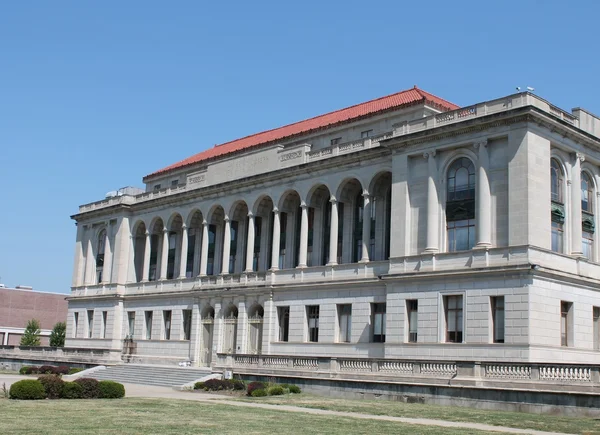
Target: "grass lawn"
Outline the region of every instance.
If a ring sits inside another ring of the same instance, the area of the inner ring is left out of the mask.
[[[470,422],[524,429],[570,433],[589,434],[589,433],[600,434],[600,419],[580,417],[568,417],[512,412],[482,410],[470,408],[416,404],[412,404],[383,400],[352,400],[323,397],[303,393],[298,395],[273,396],[261,398],[246,398],[242,400],[262,403],[288,405],[329,410],[401,417],[424,418],[438,419],[457,422]]]
[[[127,434],[286,434],[371,434],[394,433],[450,435],[478,435],[486,432],[463,429],[449,429],[432,426],[423,426],[331,416],[322,416],[248,408],[182,400],[125,398],[118,400],[56,400],[20,401],[0,399],[0,431],[5,434],[77,434],[100,433]]]

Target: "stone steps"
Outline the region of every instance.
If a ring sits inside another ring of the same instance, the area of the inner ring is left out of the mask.
[[[204,377],[212,373],[209,368],[188,368],[157,366],[140,365],[126,364],[127,365],[109,366],[103,370],[98,370],[86,376],[100,380],[111,380],[122,383],[127,383],[158,386],[173,387],[182,385]]]

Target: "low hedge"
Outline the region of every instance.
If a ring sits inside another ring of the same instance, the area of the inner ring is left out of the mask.
[[[288,385],[289,392],[293,394],[300,394],[301,392],[301,388],[295,385]]]
[[[257,388],[259,389],[254,389],[251,394],[252,397],[264,397],[268,395],[268,393],[266,389],[262,388]]]
[[[37,366],[22,366],[19,370],[20,375],[43,374],[51,374],[60,375],[73,374],[84,370],[80,368],[71,368],[65,365],[59,366],[44,365],[39,367]]]
[[[9,392],[10,399],[29,400],[38,400],[46,398],[46,392],[42,383],[39,380],[28,379],[24,380],[18,381],[11,385]]]
[[[110,399],[123,398],[125,395],[125,389],[123,385],[117,382],[112,381],[108,380],[103,380],[98,383],[98,387],[100,391],[100,398],[106,399]]]
[[[230,390],[245,390],[246,386],[244,382],[240,380],[228,380],[214,379],[210,379],[203,382],[197,382],[193,385],[195,390],[215,391]]]
[[[87,399],[91,399],[100,398],[100,394],[99,381],[95,379],[91,378],[80,378],[73,381],[78,384],[82,387],[82,398]]]
[[[58,399],[60,396],[64,385],[64,381],[58,375],[48,374],[46,375],[41,375],[38,379],[43,386],[47,396],[50,399]]]
[[[80,368],[76,368],[74,367],[69,369],[67,374],[70,375],[77,373],[78,373],[84,370],[85,369]]]
[[[266,387],[264,383],[259,381],[253,381],[248,384],[247,389],[247,395],[250,396],[257,397],[252,395],[255,390],[261,389],[265,389]]]
[[[269,396],[282,395],[286,392],[285,391],[283,387],[279,385],[276,385],[272,386],[267,389],[267,393]]]
[[[60,398],[65,399],[79,399],[83,398],[83,387],[77,383],[73,382],[65,382],[61,391]]]

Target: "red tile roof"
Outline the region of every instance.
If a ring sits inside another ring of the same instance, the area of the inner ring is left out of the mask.
[[[410,89],[362,103],[312,118],[270,130],[248,136],[221,144],[166,167],[147,176],[144,179],[160,175],[194,164],[241,151],[254,147],[271,143],[294,136],[311,132],[338,124],[356,120],[384,112],[401,108],[420,103],[427,103],[443,111],[458,110],[458,106],[415,87]]]

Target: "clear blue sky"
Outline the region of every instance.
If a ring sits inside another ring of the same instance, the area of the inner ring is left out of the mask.
[[[78,205],[102,199],[106,192],[128,185],[141,186],[143,176],[213,145],[418,85],[423,89],[463,106],[513,93],[515,86],[534,86],[538,94],[565,109],[580,106],[600,114],[599,61],[598,57],[600,1],[394,1],[208,2],[106,1],[99,2],[63,1],[43,2],[5,1],[0,4],[0,248],[0,283],[31,285],[43,291],[68,292],[71,279],[76,228],[69,216],[76,212]]]

